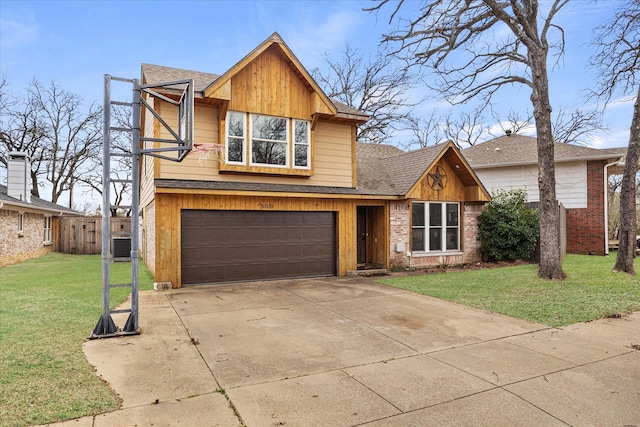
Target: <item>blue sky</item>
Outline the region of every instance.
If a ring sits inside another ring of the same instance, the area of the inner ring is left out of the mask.
[[[325,55],[338,62],[347,43],[365,54],[375,54],[382,34],[392,29],[388,22],[390,7],[377,14],[361,11],[372,4],[369,0],[262,1],[31,1],[1,0],[0,5],[0,72],[8,81],[8,90],[15,93],[24,90],[35,76],[41,83],[56,81],[66,90],[80,95],[86,104],[103,102],[103,74],[129,78],[139,77],[141,62],[215,73],[223,73],[274,32],[278,32],[308,70],[325,65]],[[572,0],[555,21],[565,29],[566,53],[558,68],[550,68],[551,99],[553,107],[577,108],[585,103],[583,92],[592,84],[594,72],[588,69],[589,43],[594,27],[611,15],[620,2],[616,0]],[[604,117],[609,131],[596,133],[589,144],[601,148],[627,145],[633,100],[621,98],[610,105]],[[531,110],[529,88],[518,87],[503,91],[495,100],[495,109],[502,112]],[[416,98],[427,95],[427,100],[413,112],[428,116],[434,108],[443,113],[470,111],[474,105],[451,106],[434,96],[417,89]],[[417,3],[409,1],[409,7],[415,7]]]

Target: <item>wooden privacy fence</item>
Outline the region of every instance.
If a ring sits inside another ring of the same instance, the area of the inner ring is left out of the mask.
[[[102,217],[61,217],[59,226],[57,239],[55,239],[54,251],[69,254],[100,254],[102,250]],[[131,217],[111,217],[111,232],[114,239],[130,237],[131,229]]]

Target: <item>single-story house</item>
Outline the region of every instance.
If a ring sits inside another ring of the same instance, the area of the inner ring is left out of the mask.
[[[142,64],[142,85],[193,78],[195,87],[194,144],[220,144],[221,153],[191,153],[181,163],[146,155],[141,162],[141,255],[158,282],[170,282],[174,288],[194,284],[343,274],[365,268],[415,267],[479,261],[476,219],[490,195],[452,142],[406,153],[391,146],[356,143],[356,126],[365,122],[368,115],[328,98],[276,32],[223,74],[212,74],[147,64]],[[160,148],[169,134],[153,114],[142,111],[142,137],[145,149]],[[177,107],[159,97],[147,97],[156,113],[170,126],[178,124]],[[167,88],[161,90],[164,97],[177,97],[181,93]]]
[[[0,267],[37,257],[51,252],[58,234],[59,218],[64,215],[82,215],[77,212],[31,195],[31,174],[29,157],[24,153],[18,152],[13,152],[9,154],[7,172],[7,185],[0,185]]]
[[[610,175],[622,173],[626,148],[599,149],[563,143],[555,143],[554,157],[556,173],[556,198],[566,209],[566,241],[568,253],[604,255],[608,253],[608,179]],[[526,190],[529,202],[539,202],[537,155],[537,138],[515,134],[507,134],[463,150],[462,153],[489,192],[521,188]]]

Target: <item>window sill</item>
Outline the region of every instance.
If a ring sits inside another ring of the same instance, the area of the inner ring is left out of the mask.
[[[282,176],[305,177],[309,177],[313,175],[312,169],[296,169],[289,167],[280,167],[258,166],[235,165],[225,164],[221,162],[219,166],[219,173],[238,173],[251,174],[274,175]]]
[[[53,242],[43,242],[43,246],[52,246],[53,244]]]
[[[425,252],[421,251],[417,252],[411,252],[411,257],[416,258],[428,257],[445,256],[461,256],[465,254],[461,251],[435,251]]]

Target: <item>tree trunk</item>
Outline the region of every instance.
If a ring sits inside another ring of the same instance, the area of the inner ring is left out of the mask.
[[[552,132],[551,113],[552,109],[550,104],[548,78],[546,67],[546,52],[545,48],[533,49],[529,46],[529,55],[533,87],[531,96],[534,112],[537,135],[538,161],[538,182],[540,198],[539,218],[540,224],[540,258],[538,274],[540,278],[549,279],[562,279],[566,277],[562,269],[559,242],[559,212],[556,194],[556,187],[554,153],[554,144]]]
[[[635,254],[636,218],[636,174],[640,157],[640,85],[637,96],[635,101],[631,126],[629,143],[626,156],[620,196],[620,210],[619,247],[613,272],[623,271],[630,274],[635,275],[634,267],[633,263]]]

